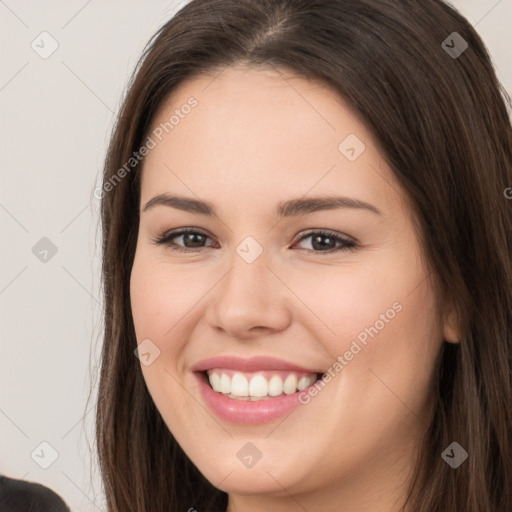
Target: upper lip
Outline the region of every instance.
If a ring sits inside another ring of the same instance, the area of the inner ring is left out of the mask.
[[[304,368],[296,364],[283,360],[267,356],[258,356],[246,359],[235,356],[217,356],[203,360],[193,367],[191,371],[200,372],[216,368],[220,368],[236,370],[244,372],[250,372],[274,370],[278,370],[293,371],[303,373],[323,373],[322,370]]]

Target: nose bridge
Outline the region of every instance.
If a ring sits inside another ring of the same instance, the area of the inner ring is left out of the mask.
[[[265,298],[270,292],[269,287],[273,286],[268,277],[272,276],[267,264],[269,264],[267,251],[263,251],[263,246],[260,251],[253,242],[242,242],[236,249],[231,259],[230,263],[231,269],[221,287],[221,293],[219,299],[229,301],[231,308],[237,307],[241,311],[246,308],[256,308],[260,311],[267,303]]]
[[[284,298],[285,288],[269,269],[270,263],[268,256],[269,252],[265,251],[260,243],[248,237],[237,246],[230,261],[230,270],[217,288],[211,305],[210,320],[214,326],[219,327],[237,338],[243,338],[250,335],[252,329],[256,327],[271,330],[279,330],[285,328],[289,320],[289,313]]]

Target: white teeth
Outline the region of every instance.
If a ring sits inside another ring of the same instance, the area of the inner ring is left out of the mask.
[[[221,379],[218,374],[214,372],[209,377],[210,383],[214,391],[215,391],[219,392],[221,389],[220,385]]]
[[[279,375],[273,375],[269,380],[260,374],[255,375],[236,372],[231,376],[227,373],[219,369],[213,370],[207,371],[210,384],[213,390],[236,398],[245,397],[263,398],[267,396],[274,397],[284,394],[289,395],[301,391],[314,383],[317,379],[316,374],[302,375],[299,379],[296,373],[289,373],[284,381]]]
[[[286,394],[292,394],[296,392],[297,390],[297,379],[296,375],[292,374],[290,374],[286,379],[283,386],[284,392]]]
[[[219,388],[221,388],[218,390],[222,393],[230,393],[231,391],[231,381],[230,377],[226,374],[223,373],[221,376]]]
[[[231,380],[231,394],[235,396],[249,396],[249,384],[247,378],[243,374],[239,373],[235,373]]]
[[[249,395],[253,397],[265,397],[268,392],[268,385],[267,381],[263,376],[259,375],[260,376],[255,376],[251,379],[249,387]]]
[[[312,383],[309,377],[305,376],[304,376],[300,378],[297,385],[298,390],[301,391],[305,389],[307,387]]]
[[[276,375],[270,379],[268,389],[268,394],[271,396],[277,396],[282,394],[283,392],[283,383],[281,377],[280,377]]]

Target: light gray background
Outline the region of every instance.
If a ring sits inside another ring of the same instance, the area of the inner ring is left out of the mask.
[[[1,343],[0,350],[0,473],[16,478],[43,483],[61,494],[74,511],[106,510],[92,451],[95,390],[91,369],[98,359],[102,323],[99,275],[101,242],[98,227],[98,201],[91,195],[99,181],[109,133],[128,78],[147,40],[185,2],[89,0],[45,1],[0,0],[0,42],[2,50],[0,72],[0,138],[2,161],[0,195],[0,220],[2,239],[0,278]],[[488,46],[503,84],[512,94],[512,0],[458,0],[453,3],[476,27]],[[50,238],[58,252],[44,263],[31,250],[42,237]],[[58,42],[58,49],[45,60],[31,48],[32,40],[48,50],[50,42],[37,37],[45,30]],[[39,443],[47,441],[59,456],[47,470],[37,464],[51,461],[52,450]]]

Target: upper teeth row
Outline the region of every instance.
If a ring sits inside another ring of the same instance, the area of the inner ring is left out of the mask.
[[[255,375],[249,378],[241,372],[236,372],[231,376],[221,370],[209,370],[208,375],[209,381],[214,391],[235,396],[249,396],[253,397],[278,396],[284,394],[291,394],[304,389],[314,383],[317,379],[316,374],[311,374],[303,375],[299,378],[296,374],[290,373],[284,381],[279,375],[274,375],[268,380],[262,375]]]

